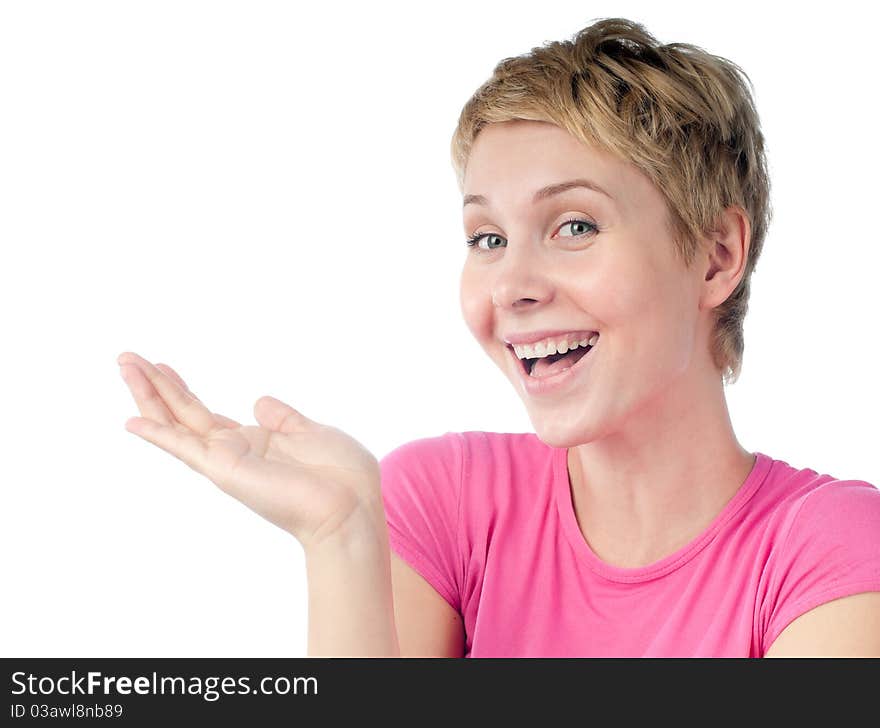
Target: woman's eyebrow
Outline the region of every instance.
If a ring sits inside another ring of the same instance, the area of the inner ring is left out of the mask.
[[[532,204],[535,204],[540,201],[574,188],[587,188],[604,195],[614,202],[614,198],[609,193],[596,183],[590,180],[584,178],[580,178],[549,185],[538,190],[534,193]],[[485,196],[477,194],[466,194],[463,199],[463,208],[469,204],[475,204],[488,206],[488,200]]]

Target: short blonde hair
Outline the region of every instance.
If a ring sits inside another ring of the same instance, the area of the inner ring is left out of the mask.
[[[714,310],[715,320],[710,344],[712,356],[725,384],[734,383],[740,375],[744,347],[743,322],[747,312],[751,278],[771,220],[770,185],[759,118],[752,98],[752,81],[737,64],[693,45],[678,43],[660,44],[641,24],[622,18],[603,18],[576,33],[572,40],[548,42],[522,55],[499,61],[490,77],[464,105],[451,142],[452,160],[460,190],[464,192],[464,175],[470,151],[480,129],[487,124],[521,119],[554,123],[584,142],[634,164],[650,179],[666,199],[669,212],[667,223],[678,256],[689,267],[692,263],[701,238],[714,232],[725,207],[741,206],[750,220],[751,240],[744,273],[734,292]]]

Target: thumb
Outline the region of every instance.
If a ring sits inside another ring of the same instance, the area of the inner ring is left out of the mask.
[[[279,399],[266,395],[257,400],[254,406],[254,415],[261,426],[273,431],[285,433],[302,432],[313,428],[318,424],[305,416]]]

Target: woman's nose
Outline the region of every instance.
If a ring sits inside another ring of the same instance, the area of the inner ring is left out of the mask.
[[[502,260],[498,261],[492,285],[492,301],[497,308],[520,308],[540,302],[548,302],[552,297],[552,284],[536,254],[530,254],[521,246],[520,250],[513,250],[510,246],[505,252]]]

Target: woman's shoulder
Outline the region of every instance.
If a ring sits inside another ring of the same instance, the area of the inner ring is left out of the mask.
[[[783,461],[773,461],[765,487],[765,500],[772,515],[772,528],[767,532],[768,557],[763,572],[766,583],[761,609],[764,645],[769,646],[780,632],[796,617],[825,602],[865,591],[880,591],[880,489],[866,480],[840,478],[808,468],[796,468]]]
[[[495,505],[520,491],[522,483],[531,483],[530,488],[538,488],[537,483],[546,482],[549,488],[555,473],[554,466],[559,461],[559,451],[541,441],[535,433],[514,433],[470,430],[466,431],[450,431],[440,434],[412,439],[394,448],[379,461],[383,479],[390,483],[404,479],[411,483],[411,490],[419,489],[429,493],[445,492],[455,496],[457,502],[465,494],[468,509],[483,510],[488,502]]]
[[[439,434],[415,438],[398,445],[386,454],[382,459],[392,458],[399,460],[408,458],[449,460],[458,458],[469,461],[480,461],[491,460],[497,463],[515,460],[546,460],[551,457],[555,449],[542,442],[535,433],[527,432],[517,433],[471,430],[467,431],[449,431]]]
[[[773,502],[778,512],[784,513],[794,520],[809,522],[827,512],[830,517],[837,520],[855,515],[863,507],[870,513],[880,508],[880,489],[866,479],[842,478],[810,468],[793,466],[788,461],[766,457],[770,461],[765,483],[762,488],[765,498]]]
[[[810,468],[794,467],[786,461],[770,459],[770,464],[765,480],[760,489],[764,512],[770,519],[778,556],[784,559],[796,559],[802,563],[829,558],[847,560],[871,558],[880,566],[880,489],[867,480],[839,477]]]
[[[880,489],[868,481],[862,480],[813,477],[806,481],[803,487],[796,490],[786,503],[787,514],[791,525],[789,531],[795,534],[800,533],[806,538],[820,537],[850,542],[862,538],[870,540],[880,548]]]
[[[461,540],[471,542],[487,532],[500,514],[505,516],[527,513],[528,509],[512,507],[519,497],[541,498],[541,483],[546,484],[545,495],[551,494],[553,449],[540,441],[534,433],[506,433],[482,431],[448,431],[441,434],[415,438],[396,446],[380,459],[381,490],[392,541],[399,552],[424,561],[429,553],[455,554]],[[413,556],[414,544],[420,544],[420,556]],[[449,567],[450,573],[459,567]]]

